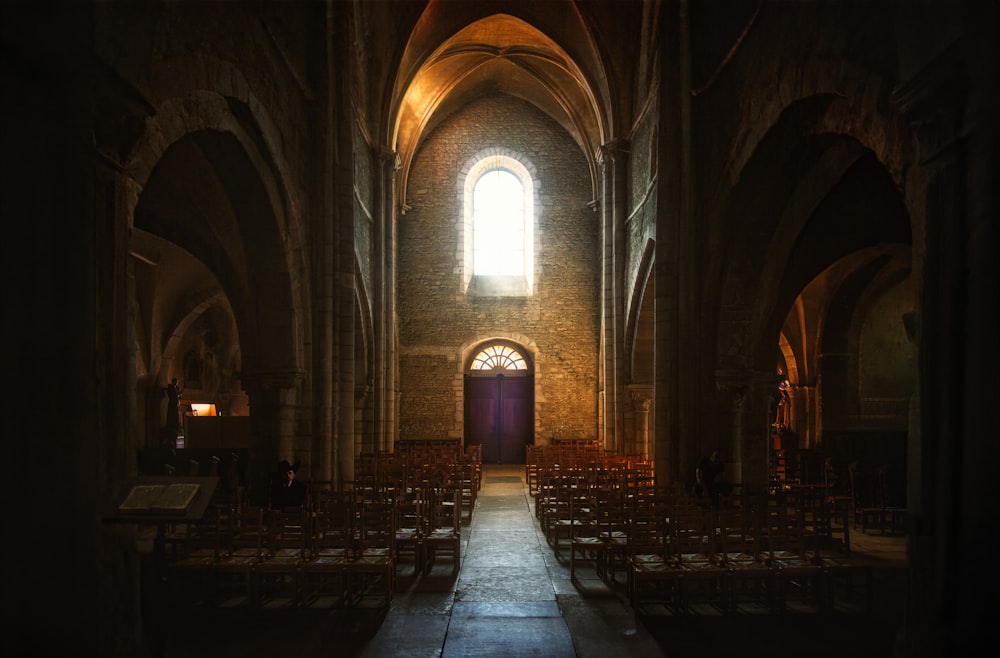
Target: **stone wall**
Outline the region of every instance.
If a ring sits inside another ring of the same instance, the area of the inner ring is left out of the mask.
[[[555,438],[585,438],[597,435],[599,328],[599,216],[588,206],[591,190],[584,153],[556,123],[526,103],[502,94],[481,99],[448,118],[430,135],[417,154],[405,201],[413,208],[399,219],[400,438],[462,438],[462,353],[481,341],[502,337],[518,341],[535,362],[536,443]],[[535,289],[531,297],[468,297],[462,290],[463,245],[460,240],[463,206],[461,193],[470,161],[477,153],[494,148],[521,161],[533,175],[535,184]]]

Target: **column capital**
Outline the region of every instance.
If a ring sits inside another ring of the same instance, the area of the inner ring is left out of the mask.
[[[647,413],[651,410],[655,394],[655,387],[651,385],[635,385],[633,384],[626,387],[630,394],[635,410],[639,412]]]
[[[597,152],[596,157],[597,162],[604,164],[609,164],[620,157],[628,154],[630,147],[630,141],[624,138],[615,138],[600,145]]]
[[[400,156],[398,152],[384,145],[382,146],[376,147],[376,156],[382,164],[391,163],[393,171],[396,171],[400,169],[402,165]]]
[[[732,396],[732,402],[735,408],[741,407],[753,390],[756,395],[756,391],[775,389],[782,380],[781,376],[774,372],[744,369],[721,369],[714,372],[717,390],[728,393]]]

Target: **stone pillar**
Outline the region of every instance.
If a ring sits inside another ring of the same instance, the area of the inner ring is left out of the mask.
[[[372,303],[373,307],[374,381],[373,399],[374,413],[374,425],[373,450],[393,451],[396,431],[396,375],[397,371],[396,330],[396,222],[395,177],[400,165],[398,153],[384,146],[377,154],[378,168],[376,199],[377,209],[373,234],[375,250]]]
[[[821,441],[823,432],[844,430],[848,428],[851,415],[849,394],[854,389],[848,386],[848,355],[841,353],[824,353],[818,357],[818,379],[817,392],[819,404],[817,421],[820,433],[816,440]]]
[[[819,411],[815,406],[816,392],[816,386],[790,386],[785,390],[788,394],[790,403],[788,427],[799,436],[799,447],[810,447],[817,444],[817,418]]]
[[[903,73],[892,100],[910,126],[917,145],[913,166],[907,171],[905,194],[913,228],[913,278],[920,283],[908,331],[917,341],[920,382],[914,398],[913,425],[919,428],[908,437],[909,478],[916,483],[908,487],[908,529],[909,589],[921,595],[908,597],[903,631],[893,654],[912,658],[973,653],[992,632],[990,616],[982,611],[992,609],[999,578],[994,570],[977,568],[996,537],[995,462],[996,387],[992,384],[1000,367],[1000,348],[997,341],[997,219],[999,207],[997,155],[1000,151],[1000,92],[995,82],[1000,70],[1000,50],[994,33],[1000,13],[996,3],[965,3],[960,10],[935,14],[936,31],[896,29]],[[910,26],[911,8],[900,6],[900,26]],[[939,43],[954,38],[959,21],[965,32],[959,41]]]
[[[770,479],[770,422],[769,411],[777,382],[774,372],[742,371],[721,371],[716,373],[716,382],[718,389],[729,394],[731,421],[730,445],[719,445],[732,463],[731,478],[744,484],[744,491],[765,491]]]
[[[321,214],[314,223],[314,231],[312,256],[316,264],[314,303],[315,327],[313,337],[314,353],[312,361],[313,444],[315,452],[311,478],[332,481],[338,452],[336,426],[336,381],[337,365],[341,360],[337,358],[338,298],[337,274],[340,253],[339,242],[344,226],[335,220],[338,216],[338,169],[341,165],[339,143],[340,135],[338,118],[340,114],[339,95],[334,92],[340,87],[341,67],[336,64],[345,57],[340,44],[345,40],[338,33],[338,22],[332,7],[328,6],[326,20],[326,50],[327,78],[322,135],[323,171],[319,186]]]
[[[242,383],[250,401],[252,434],[249,441],[249,458],[248,483],[252,491],[261,492],[261,486],[265,496],[269,474],[278,461],[285,458],[292,462],[301,459],[306,473],[311,472],[310,456],[307,449],[295,445],[298,390],[303,377],[302,371],[295,369],[266,371],[243,372],[241,376]],[[254,504],[262,504],[261,500]]]
[[[701,299],[696,295],[704,286],[698,268],[702,266],[704,242],[697,237],[704,220],[694,210],[694,170],[692,154],[691,36],[686,3],[664,3],[660,12],[658,29],[661,48],[657,104],[660,118],[654,140],[656,171],[655,265],[654,272],[655,310],[655,356],[654,447],[656,480],[663,483],[685,482],[690,479],[696,461],[694,452],[702,429],[697,422],[701,392],[690,381],[704,381],[704,363],[700,357],[703,327],[699,325]]]
[[[373,391],[370,385],[364,386],[356,386],[355,391],[354,439],[353,454],[359,454],[365,450],[363,439],[372,435],[371,402]]]
[[[654,388],[650,386],[642,386],[634,385],[629,387],[634,409],[634,421],[635,427],[634,432],[635,442],[628,454],[634,455],[644,459],[650,459],[652,455],[651,415],[654,397]]]
[[[624,277],[625,257],[624,226],[627,209],[626,191],[628,159],[628,142],[618,139],[601,146],[599,157],[602,179],[602,195],[601,204],[603,235],[602,248],[602,323],[604,411],[603,444],[605,449],[624,454],[624,366],[626,361],[624,333],[625,329],[625,284]]]

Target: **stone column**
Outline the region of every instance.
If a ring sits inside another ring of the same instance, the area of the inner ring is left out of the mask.
[[[371,411],[371,401],[373,390],[370,385],[356,387],[354,392],[355,396],[354,439],[353,454],[358,454],[364,451],[363,437],[370,437],[372,432]]]
[[[310,456],[307,447],[296,446],[296,419],[298,390],[303,378],[302,370],[293,369],[249,372],[244,371],[241,376],[243,387],[248,396],[251,410],[252,435],[249,440],[249,484],[252,491],[265,487],[270,473],[277,462],[284,458],[292,462],[301,458],[306,474],[311,472]]]
[[[716,382],[718,389],[730,395],[731,433],[729,446],[721,445],[721,449],[729,452],[729,457],[732,462],[732,479],[743,483],[745,491],[764,491],[770,480],[770,424],[769,411],[777,382],[774,372],[742,371],[721,371],[716,373]]]
[[[817,418],[819,411],[815,404],[816,386],[789,386],[786,390],[789,396],[790,406],[790,415],[788,423],[789,428],[796,433],[799,437],[801,447],[810,447],[815,445],[817,441]]]
[[[629,387],[634,409],[634,428],[635,444],[628,453],[648,460],[652,455],[652,438],[650,430],[651,422],[651,412],[653,407],[654,391],[653,386],[642,386],[634,385]]]
[[[996,388],[993,384],[1000,362],[1000,348],[996,339],[998,215],[997,155],[1000,151],[1000,93],[997,86],[1000,52],[994,33],[999,14],[996,3],[965,3],[959,11],[935,14],[936,31],[897,29],[903,76],[893,93],[893,102],[908,122],[918,148],[907,174],[905,194],[913,228],[913,278],[921,282],[908,332],[917,340],[920,383],[913,401],[919,405],[908,441],[909,476],[915,480],[907,487],[909,589],[922,595],[908,597],[903,632],[896,641],[895,655],[917,657],[974,653],[976,644],[993,632],[988,618],[999,579],[993,570],[975,569],[984,551],[996,538],[995,458]],[[900,26],[908,27],[912,9],[900,6]],[[965,32],[960,41],[940,43],[955,36],[959,16]]]
[[[313,437],[315,449],[314,464],[311,476],[316,479],[333,480],[338,451],[336,425],[337,359],[338,297],[337,275],[340,258],[339,240],[345,228],[342,222],[338,222],[338,169],[341,165],[339,143],[341,132],[338,128],[341,108],[338,93],[342,68],[336,64],[344,58],[342,44],[345,40],[339,35],[337,18],[328,5],[326,20],[326,51],[327,79],[322,136],[323,169],[319,190],[321,213],[315,222],[313,242],[315,246],[312,253],[316,263],[314,313],[316,318],[314,336],[315,351],[312,362]]]
[[[701,392],[689,382],[704,380],[704,362],[700,355],[703,327],[699,325],[701,299],[696,295],[703,287],[698,269],[702,266],[704,242],[697,235],[704,220],[694,210],[694,170],[692,154],[691,34],[686,3],[663,3],[658,27],[661,49],[657,106],[660,117],[654,140],[656,171],[656,206],[654,287],[655,291],[655,356],[654,449],[657,480],[666,483],[688,481],[695,463],[693,451],[697,445],[701,428],[692,420],[698,418]]]
[[[818,357],[818,378],[817,393],[819,402],[817,420],[820,435],[816,439],[822,441],[822,432],[844,430],[849,426],[850,412],[850,401],[848,396],[853,388],[848,386],[847,368],[848,364],[848,355],[841,353],[824,353]]]
[[[396,406],[396,293],[396,214],[395,177],[400,165],[398,153],[384,146],[377,154],[378,168],[376,199],[377,206],[374,218],[373,243],[375,247],[373,298],[374,388],[373,392],[374,420],[373,450],[392,451],[395,442]]]
[[[601,204],[603,235],[602,250],[602,322],[604,410],[603,445],[605,449],[624,453],[624,367],[625,361],[624,326],[626,321],[624,296],[625,292],[624,271],[625,261],[624,224],[627,213],[626,191],[628,159],[628,143],[617,138],[601,146],[599,157],[602,179],[602,195]]]

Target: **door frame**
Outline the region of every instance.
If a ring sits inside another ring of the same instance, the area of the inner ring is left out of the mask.
[[[478,342],[469,348],[463,361],[462,414],[462,437],[463,447],[469,446],[469,417],[471,400],[469,393],[469,385],[472,380],[490,379],[496,382],[494,415],[495,431],[499,431],[503,416],[500,406],[503,381],[516,378],[530,380],[530,396],[524,408],[529,417],[524,421],[529,429],[524,444],[529,445],[535,444],[536,413],[535,369],[530,353],[524,345],[512,340],[495,338]],[[495,447],[502,462],[504,451],[502,442]],[[520,462],[503,462],[504,463],[523,463],[523,456],[520,456]],[[497,441],[502,441],[502,437],[498,437]]]

